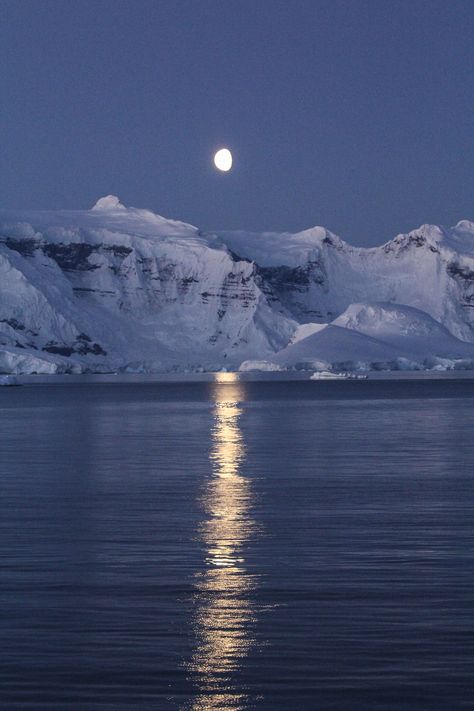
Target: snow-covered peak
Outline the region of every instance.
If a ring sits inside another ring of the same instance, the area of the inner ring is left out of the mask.
[[[198,229],[190,224],[164,217],[147,209],[124,206],[117,196],[109,195],[99,199],[88,213],[81,213],[86,224],[92,223],[98,228],[130,235],[143,237],[194,236],[198,233]],[[76,211],[75,216],[79,216]]]
[[[474,255],[474,223],[467,220],[461,220],[454,227],[448,228],[430,224],[423,224],[418,228],[407,233],[400,233],[393,239],[388,242],[382,247],[385,252],[393,252],[400,253],[410,249],[423,248],[436,252],[443,250],[450,252],[456,252],[460,254],[473,257]]]
[[[339,316],[331,324],[358,331],[367,335],[383,339],[389,336],[407,336],[450,335],[446,328],[435,320],[425,312],[413,307],[399,304],[385,303],[353,303]]]
[[[458,231],[469,232],[474,238],[474,222],[466,220],[460,220],[453,229],[454,231]]]
[[[448,235],[447,242],[452,250],[471,257],[474,257],[474,223],[467,220],[462,220],[455,226],[449,230]]]
[[[147,209],[124,206],[117,196],[109,195],[99,199],[88,213],[73,212],[76,219],[82,214],[84,223],[91,223],[105,230],[118,231],[131,235],[142,236],[161,236],[194,235],[198,232],[197,228],[190,224],[164,217]]]
[[[107,196],[100,198],[91,209],[104,211],[105,210],[115,210],[119,209],[122,210],[126,209],[124,205],[120,202],[119,197],[112,195],[107,195]]]
[[[28,211],[23,212],[13,211],[0,211],[0,233],[9,236],[15,235],[28,238],[33,234],[39,239],[55,242],[69,243],[73,242],[112,243],[118,242],[130,243],[137,239],[159,240],[193,239],[205,244],[212,240],[201,237],[197,227],[180,221],[166,218],[149,210],[124,206],[116,196],[109,195],[98,200],[91,210]]]
[[[327,248],[340,250],[345,248],[349,251],[352,247],[324,227],[316,226],[296,233],[284,232],[267,232],[227,231],[218,233],[223,242],[234,252],[240,256],[253,261],[264,267],[269,267],[285,265],[291,267],[296,267],[318,259],[322,249]]]
[[[401,233],[384,245],[368,248],[354,247],[326,228],[317,226],[296,233],[284,232],[277,232],[219,231],[219,237],[233,252],[244,258],[257,262],[260,266],[267,267],[287,266],[292,267],[302,266],[310,262],[317,261],[323,254],[335,256],[337,252],[358,259],[367,255],[372,259],[384,253],[394,253],[398,255],[422,248],[426,251],[434,253],[447,252],[456,252],[462,255],[474,257],[474,223],[463,219],[456,226],[449,228],[427,223],[407,233]]]
[[[384,252],[394,252],[399,253],[404,252],[409,249],[420,248],[427,248],[433,251],[439,251],[439,247],[446,238],[446,233],[440,226],[428,224],[423,224],[418,228],[407,233],[400,233],[393,239],[383,245]]]

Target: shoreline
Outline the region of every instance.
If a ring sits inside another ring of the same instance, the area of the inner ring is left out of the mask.
[[[231,384],[235,382],[307,382],[312,384],[322,382],[310,379],[314,371],[301,371],[267,372],[253,371],[249,372],[227,371],[199,373],[170,373],[136,374],[119,373],[115,374],[43,374],[13,375],[20,385],[101,384],[191,383],[212,382],[220,384]],[[458,380],[467,381],[474,381],[474,370],[453,370],[444,372],[422,371],[370,371],[366,373],[367,378],[359,382],[381,381],[454,381]],[[355,382],[341,379],[329,380],[323,382]]]

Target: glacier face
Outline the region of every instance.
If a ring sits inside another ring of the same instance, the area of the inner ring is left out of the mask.
[[[0,212],[0,372],[24,373],[197,370],[236,369],[245,361],[266,362],[271,367],[310,367],[343,363],[350,367],[399,367],[402,362],[417,367],[434,367],[454,363],[467,366],[474,357],[474,223],[463,221],[449,231],[429,224],[374,249],[354,248],[324,228],[316,227],[297,234],[226,232],[208,235],[188,224],[164,218],[149,211],[124,207],[115,196],[106,196],[89,211]]]

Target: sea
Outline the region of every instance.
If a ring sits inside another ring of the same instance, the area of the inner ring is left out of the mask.
[[[24,378],[22,387],[0,387],[0,709],[56,711],[229,711],[255,709],[278,711],[424,711],[472,709],[474,702],[474,378],[455,373],[447,377],[376,376],[360,381],[310,381],[308,374],[259,376],[220,373],[198,376]]]

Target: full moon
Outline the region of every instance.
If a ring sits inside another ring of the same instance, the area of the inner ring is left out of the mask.
[[[232,166],[232,156],[231,152],[227,148],[223,148],[216,152],[214,159],[214,164],[218,170],[226,172],[230,170]]]

